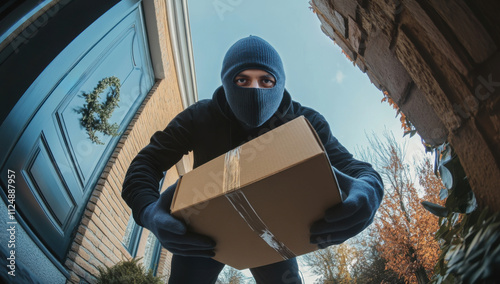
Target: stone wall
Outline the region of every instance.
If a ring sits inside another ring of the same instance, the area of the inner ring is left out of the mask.
[[[367,74],[373,84],[390,96],[415,127],[425,142],[436,146],[448,140],[457,153],[466,172],[472,187],[481,205],[488,205],[496,211],[500,210],[500,128],[500,34],[500,2],[495,0],[466,1],[462,0],[312,0],[310,4],[320,20],[323,32],[338,44],[360,69]]]

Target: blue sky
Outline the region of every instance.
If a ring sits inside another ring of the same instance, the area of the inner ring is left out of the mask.
[[[257,35],[271,43],[280,54],[284,63],[286,75],[286,87],[293,99],[306,106],[312,107],[325,116],[331,127],[333,133],[348,150],[354,153],[356,145],[367,146],[365,134],[374,131],[379,134],[386,128],[393,131],[396,137],[401,137],[403,132],[399,120],[395,118],[395,111],[386,103],[381,103],[382,93],[369,81],[368,77],[348,60],[337,45],[321,31],[319,19],[309,8],[309,1],[272,1],[256,0],[252,1],[234,0],[217,0],[213,1],[189,0],[188,5],[199,99],[211,98],[214,90],[221,85],[220,74],[222,60],[228,48],[239,39],[251,35]],[[414,137],[412,142],[420,143],[418,138]]]
[[[395,137],[400,141],[409,140],[408,150],[413,153],[424,152],[418,135],[411,139],[402,138],[403,132],[399,118],[395,118],[396,112],[386,103],[381,103],[382,93],[369,81],[368,77],[348,60],[337,45],[321,31],[319,20],[309,7],[308,0],[278,1],[256,0],[252,1],[234,0],[188,0],[189,13],[199,99],[211,98],[214,90],[221,85],[220,74],[222,60],[228,48],[239,39],[251,35],[260,36],[274,46],[281,56],[286,72],[286,87],[293,99],[306,106],[312,107],[325,116],[331,127],[333,134],[353,155],[357,147],[368,147],[368,142],[365,133],[375,132],[380,134],[386,129],[393,131]]]

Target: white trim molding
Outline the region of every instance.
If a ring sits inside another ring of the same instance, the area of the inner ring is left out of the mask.
[[[174,59],[177,73],[178,81],[184,109],[197,101],[198,101],[195,70],[191,37],[188,11],[187,0],[165,0],[167,5],[167,14],[169,30],[170,33]]]

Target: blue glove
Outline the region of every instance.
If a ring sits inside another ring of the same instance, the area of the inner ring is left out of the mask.
[[[208,237],[187,231],[186,225],[182,222],[174,218],[170,213],[170,208],[177,182],[169,187],[162,193],[157,201],[146,206],[140,213],[140,220],[144,227],[151,231],[158,239],[164,248],[175,254],[186,256],[209,257],[214,257],[215,242]]]
[[[373,175],[366,175],[356,179],[344,174],[333,168],[337,178],[340,188],[347,196],[343,202],[327,210],[323,219],[319,220],[312,225],[310,229],[310,242],[318,245],[319,248],[325,248],[331,245],[336,245],[340,244],[359,233],[372,223],[375,214],[381,202],[383,194],[383,186],[380,180]]]

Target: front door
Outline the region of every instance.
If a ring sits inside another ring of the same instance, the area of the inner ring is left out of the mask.
[[[8,185],[7,172],[15,172],[15,204],[17,213],[21,215],[31,230],[59,260],[63,260],[73,239],[72,235],[79,224],[83,211],[101,173],[119,138],[97,132],[97,137],[103,144],[98,144],[90,140],[87,132],[81,124],[82,114],[79,110],[86,104],[83,94],[90,94],[103,78],[116,77],[121,84],[120,91],[120,99],[109,120],[109,124],[118,124],[118,133],[123,133],[135,113],[154,83],[154,76],[149,55],[143,17],[139,1],[122,1],[100,18],[77,38],[49,65],[28,90],[11,112],[2,127],[4,134],[2,138],[1,157],[6,157],[1,166],[3,187],[6,192]],[[114,87],[110,86],[104,88],[97,102],[102,105]]]

